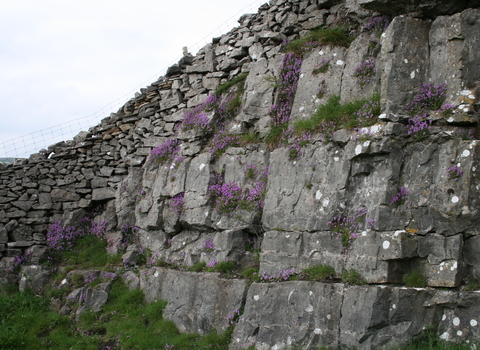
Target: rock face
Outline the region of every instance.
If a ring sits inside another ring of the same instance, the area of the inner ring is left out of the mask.
[[[125,249],[124,261],[135,265],[142,250],[148,249],[154,257],[180,269],[202,262],[236,261],[240,269],[258,267],[264,281],[321,264],[333,267],[332,283],[297,281],[247,284],[245,279],[223,279],[217,274],[153,268],[128,272],[124,279],[130,287],[142,287],[148,300],[165,299],[168,303],[164,314],[186,332],[224,331],[233,312],[244,310],[233,332],[232,349],[253,345],[258,349],[280,349],[293,344],[309,349],[319,345],[364,349],[387,349],[406,342],[431,324],[444,340],[477,339],[478,292],[466,292],[465,282],[480,278],[479,181],[478,99],[480,79],[480,13],[478,1],[407,1],[357,0],[348,1],[272,0],[253,14],[242,15],[236,28],[204,47],[195,57],[189,55],[100,124],[66,142],[55,144],[33,156],[0,167],[0,266],[7,268],[28,257],[33,265],[46,259],[48,227],[58,220],[71,227],[100,205],[104,208],[95,220],[106,220],[111,241],[120,244],[126,232],[134,227],[138,238]],[[379,93],[380,114],[373,125],[358,129],[330,130],[328,124],[301,136],[289,132],[288,126],[307,121],[321,105],[336,103],[345,105],[364,99],[364,119],[377,102]],[[285,50],[284,43],[307,35],[315,27],[342,28],[355,37],[340,46],[314,43],[295,56]],[[24,266],[20,287],[40,292],[50,272],[35,265]],[[97,289],[78,289],[71,298],[88,298],[84,309],[99,309],[107,299],[109,284]],[[441,106],[419,111],[420,90],[443,96]],[[363,287],[339,283],[342,272],[356,270],[367,283]],[[426,288],[404,288],[404,278],[417,271],[425,278]],[[280,142],[272,142],[273,132],[284,124]]]

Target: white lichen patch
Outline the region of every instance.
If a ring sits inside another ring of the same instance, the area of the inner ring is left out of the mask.
[[[472,327],[476,327],[478,324],[477,320],[473,319],[471,321],[470,319],[470,324]]]
[[[199,169],[200,171],[204,169],[206,165],[207,164],[202,163],[199,167]]]
[[[345,64],[344,63],[342,60],[337,60],[336,62],[336,66],[337,65],[341,66]]]
[[[451,200],[452,203],[458,203],[459,201],[459,197],[455,196],[453,196]]]
[[[252,298],[256,301],[258,301],[260,298],[260,296],[258,295],[256,295]]]
[[[441,336],[440,334],[440,339],[447,341],[448,341],[449,337],[449,336],[448,332],[444,332]]]
[[[322,203],[323,207],[327,207],[329,204],[329,199],[327,198],[325,198]]]
[[[389,248],[390,246],[390,242],[388,241],[384,241],[382,245],[383,249],[385,249],[385,250]]]
[[[462,90],[460,93],[460,95],[465,96],[471,95],[473,93],[469,90]]]
[[[320,328],[315,328],[314,330],[314,334],[318,335],[322,335],[323,332],[322,331]]]
[[[446,314],[443,314],[442,319],[442,321],[445,321],[447,317]]]
[[[314,309],[312,305],[308,305],[306,309],[305,307],[305,311],[309,313],[313,312]]]
[[[334,161],[337,162],[339,161],[339,157],[334,157]]]
[[[355,149],[355,154],[358,155],[362,152],[362,147],[361,145],[357,145]]]
[[[464,333],[460,330],[457,331],[457,336],[462,336],[463,334]]]
[[[459,326],[460,324],[460,319],[457,317],[455,317],[452,322],[454,326]]]
[[[321,190],[317,190],[315,196],[316,200],[318,201],[322,198],[323,194],[319,191]]]
[[[412,71],[410,74],[410,78],[413,79],[415,78],[415,71]]]
[[[463,151],[461,156],[464,157],[464,158],[469,156],[470,155],[470,151],[469,150],[465,150]]]
[[[154,277],[158,277],[159,276],[159,272],[157,270],[154,274]]]
[[[408,59],[404,59],[404,63],[407,64],[408,63]]]

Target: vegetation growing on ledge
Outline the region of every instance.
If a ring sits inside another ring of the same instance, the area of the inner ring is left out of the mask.
[[[314,48],[323,45],[328,45],[339,46],[348,48],[354,39],[354,37],[348,35],[347,30],[339,27],[335,28],[325,28],[321,27],[312,30],[307,36],[292,41],[284,45],[284,51],[289,52],[293,52],[297,57],[301,57],[304,53],[308,52]]]
[[[377,93],[370,98],[349,102],[345,104],[341,104],[339,96],[331,96],[325,104],[319,106],[314,114],[311,118],[299,120],[295,122],[294,127],[296,133],[301,134],[307,132],[319,132],[324,134],[328,143],[334,131],[344,128],[350,129],[370,126],[375,124],[380,113],[380,95]]]

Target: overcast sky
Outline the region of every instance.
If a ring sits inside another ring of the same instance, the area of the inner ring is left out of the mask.
[[[86,123],[90,126],[115,111],[143,87],[156,80],[167,68],[182,56],[182,46],[188,46],[191,53],[195,55],[199,48],[221,34],[225,33],[238,24],[237,19],[244,13],[254,13],[265,0],[81,0],[0,0],[0,156],[20,156],[19,142],[29,144],[45,139],[48,145],[52,144],[50,137],[64,134],[69,139],[78,133],[78,128]],[[15,146],[5,142],[15,138]],[[25,138],[17,138],[32,133],[36,133]],[[61,128],[55,127],[64,122]]]

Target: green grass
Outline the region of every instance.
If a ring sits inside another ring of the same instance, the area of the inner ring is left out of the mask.
[[[199,272],[205,271],[204,270],[206,266],[206,263],[204,262],[199,262],[193,265],[188,268],[188,271]]]
[[[106,248],[107,244],[106,240],[102,240],[93,235],[85,235],[77,240],[74,246],[73,250],[64,252],[62,256],[63,260],[62,265],[71,265],[83,269],[102,267],[103,268],[116,265],[120,265],[122,261],[120,255],[108,255]]]
[[[238,91],[242,93],[244,92],[244,84],[243,84],[246,79],[248,75],[248,73],[244,73],[239,75],[233,79],[225,83],[220,85],[216,90],[214,94],[216,95],[220,95],[224,93],[229,92],[232,87],[236,85],[238,86]]]
[[[345,270],[342,272],[341,279],[343,283],[346,283],[352,285],[364,285],[367,283],[366,282],[360,274],[356,270],[352,269],[350,270]]]
[[[410,273],[404,277],[404,282],[406,286],[411,287],[426,287],[427,283],[425,278],[423,274],[419,271],[415,270]]]
[[[96,314],[89,312],[83,314],[78,323],[73,323],[68,317],[60,315],[49,310],[49,300],[44,297],[38,297],[26,292],[8,293],[4,291],[0,293],[0,308],[2,316],[0,330],[0,349],[34,349],[38,350],[47,349],[103,349],[107,346],[120,349],[164,349],[165,344],[174,345],[174,349],[227,349],[230,340],[231,330],[221,335],[214,333],[203,336],[195,334],[180,334],[174,323],[163,318],[162,314],[166,303],[162,301],[145,304],[143,293],[139,290],[129,291],[121,280],[115,281],[109,294],[109,299],[100,313]]]
[[[288,43],[285,47],[285,52],[294,52],[298,56],[302,56],[304,52],[308,51],[315,46],[328,45],[346,47],[348,48],[354,39],[348,35],[346,30],[342,28],[316,28],[307,35],[305,37],[294,40]],[[314,43],[317,45],[311,46],[307,46],[306,43]]]
[[[344,128],[351,129],[357,127],[366,127],[375,123],[380,112],[380,108],[375,108],[373,111],[375,117],[367,121],[360,122],[355,115],[356,112],[360,111],[365,104],[370,101],[380,102],[380,94],[375,94],[370,98],[349,102],[345,104],[340,104],[340,96],[331,96],[325,104],[319,106],[314,114],[311,118],[299,120],[295,122],[294,127],[296,133],[301,134],[308,132],[321,132],[324,124],[332,122],[334,125],[334,129],[337,130]]]
[[[266,135],[264,140],[268,147],[271,149],[278,147],[281,141],[283,133],[288,127],[288,122],[283,124],[271,127],[267,135]]]
[[[308,280],[315,281],[324,281],[328,279],[333,279],[335,272],[334,268],[328,265],[324,265],[320,264],[321,265],[316,265],[305,269],[302,271],[302,275]]]

